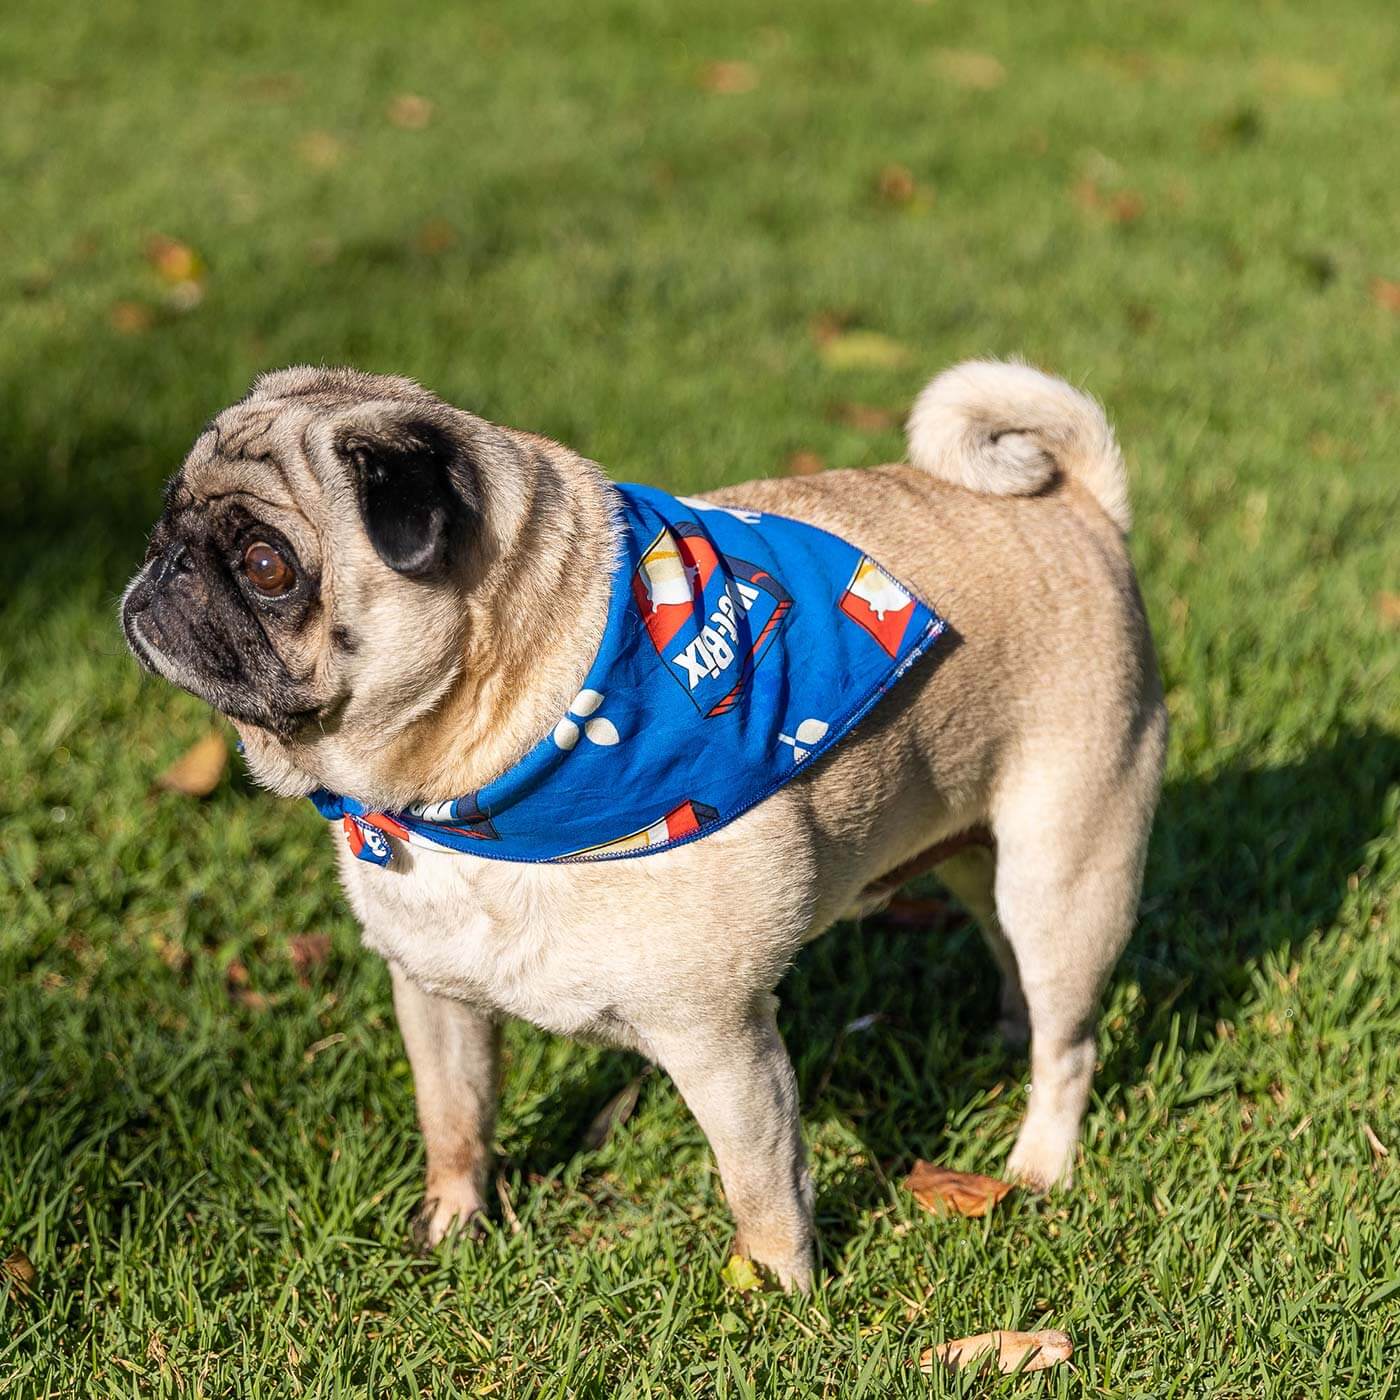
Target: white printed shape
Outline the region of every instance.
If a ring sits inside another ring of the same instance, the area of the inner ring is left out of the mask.
[[[808,718],[800,722],[794,735],[779,734],[779,741],[792,747],[794,763],[800,763],[810,755],[811,747],[822,741],[829,729],[829,724],[816,718]]]
[[[591,743],[604,747],[610,747],[620,743],[621,737],[613,722],[602,715],[590,719],[605,701],[605,694],[592,689],[585,689],[579,692],[568,708],[568,713],[555,727],[551,736],[559,749],[567,752],[575,748],[581,737],[586,737]]]
[[[605,697],[601,692],[587,688],[580,691],[568,708],[571,713],[582,718],[592,715],[601,705]]]
[[[620,735],[612,722],[605,717],[600,717],[588,721],[584,728],[584,732],[590,741],[601,746],[611,746],[620,743]]]

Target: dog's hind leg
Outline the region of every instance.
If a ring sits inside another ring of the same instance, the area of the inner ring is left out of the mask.
[[[1149,725],[1141,744],[1119,771],[1113,789],[1092,791],[1040,772],[1003,792],[994,824],[997,843],[995,898],[1000,926],[1013,950],[1028,1011],[1031,1036],[1031,1090],[1028,1112],[1008,1161],[1008,1173],[1040,1188],[1071,1182],[1075,1147],[1089,1096],[1096,1055],[1095,1033],[1101,994],[1135,923],[1145,852],[1157,793],[1164,726]]]

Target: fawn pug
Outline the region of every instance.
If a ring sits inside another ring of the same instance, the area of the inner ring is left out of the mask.
[[[143,566],[122,599],[123,630],[141,664],[206,700],[235,724],[255,778],[281,795],[344,794],[350,843],[336,836],[343,882],[368,946],[387,958],[427,1146],[426,1192],[417,1229],[428,1245],[485,1208],[497,1088],[499,1023],[506,1016],[642,1053],[670,1074],[711,1142],[737,1228],[736,1248],[802,1288],[812,1274],[812,1206],[793,1071],[776,1025],[774,990],[800,948],[840,918],[877,909],[911,870],[930,865],[976,918],[1002,977],[1002,1027],[1030,1041],[1032,1098],[1006,1169],[1038,1187],[1068,1182],[1093,1070],[1098,997],[1132,927],[1163,760],[1167,721],[1148,628],[1125,544],[1130,517],[1123,460],[1099,405],[1065,383],[1023,365],[970,361],[932,380],[911,411],[907,463],[726,487],[683,508],[759,525],[768,517],[819,527],[860,552],[875,588],[861,591],[858,568],[844,597],[884,623],[913,598],[932,605],[949,628],[834,745],[810,753],[820,722],[778,734],[791,774],[726,821],[657,789],[658,813],[605,858],[494,859],[468,838],[498,835],[506,818],[461,802],[531,762],[548,742],[577,756],[629,742],[588,674],[623,608],[635,630],[695,611],[688,673],[696,685],[730,667],[729,714],[775,625],[757,634],[745,607],[783,608],[770,574],[739,569],[705,600],[692,546],[653,549],[649,590],[624,599],[627,516],[603,471],[565,446],[453,408],[411,381],[343,369],[295,368],[268,374],[206,427],[172,481]],[[436,819],[461,848],[404,838]],[[572,822],[578,804],[558,799],[550,810]]]

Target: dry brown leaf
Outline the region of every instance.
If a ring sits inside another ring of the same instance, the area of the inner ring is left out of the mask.
[[[887,203],[895,205],[906,205],[912,201],[916,192],[916,184],[913,174],[906,166],[899,164],[891,164],[882,168],[877,178],[876,187],[880,199]]]
[[[230,999],[239,1005],[254,1011],[262,1011],[268,1006],[267,997],[249,987],[249,972],[241,961],[233,960],[226,969],[226,985]]]
[[[147,241],[145,249],[146,260],[162,279],[170,285],[202,280],[206,272],[202,259],[189,245],[161,234],[154,234]]]
[[[852,320],[850,314],[840,311],[823,311],[812,318],[809,328],[812,339],[819,348],[826,345],[843,333],[850,327]]]
[[[984,1216],[1013,1189],[1011,1183],[984,1175],[953,1170],[918,1159],[904,1184],[921,1205],[930,1210],[977,1218]]]
[[[992,90],[1006,81],[1007,73],[1001,62],[992,55],[975,51],[955,49],[939,49],[934,52],[934,66],[941,75],[958,86],[971,90]]]
[[[502,1216],[513,1234],[520,1234],[523,1228],[513,1207],[505,1177],[503,1173],[497,1173],[496,1178],[496,1190],[502,1210]]]
[[[596,1151],[607,1142],[614,1130],[627,1122],[634,1111],[648,1070],[634,1077],[621,1091],[611,1097],[590,1123],[583,1136],[583,1145],[586,1151]]]
[[[1377,613],[1382,623],[1390,627],[1400,627],[1400,593],[1382,590],[1375,595],[1374,604]]]
[[[1091,177],[1085,177],[1077,181],[1073,189],[1074,198],[1081,208],[1100,215],[1114,223],[1130,223],[1140,218],[1146,209],[1145,199],[1135,191],[1125,190],[1104,192]]]
[[[1376,276],[1372,282],[1370,288],[1372,299],[1381,308],[1394,313],[1400,313],[1400,282]]]
[[[449,221],[439,216],[428,220],[422,225],[417,235],[416,244],[419,251],[430,256],[434,256],[450,250],[458,241],[457,231]]]
[[[109,321],[114,330],[124,335],[132,335],[141,334],[151,329],[154,324],[155,316],[152,308],[143,303],[129,300],[115,302],[109,313]]]
[[[896,368],[906,365],[912,357],[908,347],[881,332],[866,330],[846,330],[819,341],[819,354],[829,368],[840,370],[874,368]]]
[[[999,1370],[1004,1374],[1044,1370],[1070,1358],[1074,1346],[1066,1333],[1048,1329],[1029,1333],[1006,1330],[1000,1330],[949,1341],[924,1351],[920,1358],[921,1369],[932,1373],[935,1361],[953,1372],[974,1365],[988,1356],[994,1356]]]
[[[1362,1131],[1375,1158],[1380,1160],[1389,1156],[1389,1150],[1367,1122],[1363,1121],[1361,1125]]]
[[[154,779],[154,787],[192,797],[205,797],[214,791],[223,775],[228,762],[228,748],[222,733],[213,732],[200,739]]]
[[[24,1250],[16,1247],[0,1262],[0,1275],[11,1282],[21,1293],[30,1293],[37,1278],[37,1271]]]
[[[289,954],[298,979],[304,985],[309,985],[313,971],[322,967],[328,961],[332,944],[330,935],[326,933],[305,933],[292,936],[288,945]]]
[[[897,413],[881,406],[852,402],[841,402],[830,405],[827,416],[832,420],[862,431],[881,431],[896,425],[899,417]]]
[[[387,115],[390,122],[401,129],[410,130],[421,130],[427,127],[431,121],[434,109],[431,100],[413,94],[401,94],[391,100],[387,108]]]
[[[701,69],[697,78],[698,85],[707,92],[723,95],[746,93],[755,89],[759,82],[758,70],[752,64],[741,61],[716,61],[705,64]]]
[[[784,463],[783,471],[786,475],[801,476],[817,474],[825,470],[825,463],[822,457],[815,452],[803,450],[792,453]]]

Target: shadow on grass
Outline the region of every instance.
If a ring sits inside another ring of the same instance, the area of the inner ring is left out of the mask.
[[[1294,763],[1266,768],[1231,765],[1207,777],[1177,780],[1164,789],[1154,834],[1139,924],[1114,976],[1140,986],[1142,1015],[1118,1035],[1097,1084],[1134,1083],[1178,1017],[1183,1044],[1238,1015],[1249,996],[1258,960],[1335,921],[1368,844],[1382,833],[1389,790],[1400,780],[1400,736],[1369,728],[1344,730]],[[905,1173],[915,1157],[937,1158],[945,1152],[947,1130],[1008,1078],[1025,1073],[1025,1055],[1007,1049],[995,1036],[997,981],[975,926],[963,920],[939,931],[897,930],[872,920],[858,928],[843,926],[805,951],[782,989],[782,1030],[796,1064],[807,1124],[835,1117],[852,1129],[889,1178]],[[604,1056],[595,1075],[563,1094],[518,1166],[547,1173],[579,1152],[586,1125],[638,1068],[635,1056]],[[828,1183],[817,1205],[828,1257],[838,1257],[846,1240],[862,1232],[869,1212],[884,1203],[883,1187],[875,1174],[860,1169]],[[874,1015],[878,1018],[864,1029],[844,1029]]]
[[[1400,781],[1400,736],[1377,729],[1346,729],[1296,762],[1265,769],[1241,765],[1167,784],[1159,807],[1139,924],[1114,976],[1140,985],[1142,1017],[1119,1034],[1097,1081],[1099,1086],[1136,1081],[1178,1017],[1184,1043],[1237,1016],[1252,991],[1252,972],[1260,959],[1335,921],[1369,843],[1383,833],[1389,791]],[[839,931],[807,953],[784,988],[785,1032],[799,1068],[808,1120],[835,1114],[848,1122],[889,1176],[905,1172],[915,1156],[937,1158],[950,1125],[1012,1073],[1024,1073],[1024,1056],[1007,1050],[989,1033],[996,1016],[996,980],[976,929],[966,923],[945,934],[897,933],[875,926]],[[857,1172],[818,1203],[827,1245],[836,1252],[883,1196],[874,1176]],[[882,1020],[865,1032],[842,1035],[842,1027],[874,1011]]]

